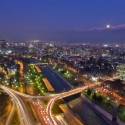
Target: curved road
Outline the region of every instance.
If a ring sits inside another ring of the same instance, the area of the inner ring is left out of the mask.
[[[13,105],[10,113],[9,114],[8,118],[6,122],[6,125],[9,125],[14,115],[15,111],[15,105],[16,105],[13,99],[12,98]]]
[[[34,125],[34,123],[32,119],[29,114],[25,105],[19,97],[12,92],[6,87],[2,86],[0,86],[2,90],[3,89],[7,94],[9,94],[15,103],[17,107],[18,113],[20,120],[20,124],[23,125]]]
[[[103,84],[99,82],[98,83],[89,85],[88,87],[88,85],[86,86],[81,87],[71,90],[67,92],[65,92],[58,94],[53,98],[50,100],[46,107],[46,112],[48,113],[50,120],[54,121],[53,122],[53,125],[58,125],[55,120],[52,114],[52,109],[55,101],[69,96],[76,94],[83,91],[83,90],[88,88],[89,87],[93,87]]]
[[[103,83],[98,82],[95,84],[93,84],[80,87],[70,90],[66,92],[64,92],[57,94],[48,95],[43,98],[45,98],[49,97],[49,98],[51,97],[52,98],[48,103],[44,111],[45,111],[44,113],[46,113],[46,118],[44,116],[44,119],[46,119],[46,122],[45,124],[47,125],[51,123],[53,125],[58,125],[53,117],[52,113],[52,109],[54,104],[56,100],[64,98],[78,93],[82,92],[83,90],[88,88],[89,87],[93,87],[101,85]],[[24,94],[22,94],[9,88],[2,86],[0,86],[3,90],[11,96],[15,102],[17,106],[18,111],[20,118],[21,125],[34,125],[33,122],[33,121],[30,117],[30,115],[29,115],[27,110],[26,109],[25,105],[16,94],[18,94],[24,97],[27,97],[32,98],[32,97],[37,99],[41,97],[42,98],[44,97],[42,96],[32,96]],[[43,113],[41,112],[40,117],[43,117]],[[43,105],[39,104],[40,107],[43,107],[41,106]]]

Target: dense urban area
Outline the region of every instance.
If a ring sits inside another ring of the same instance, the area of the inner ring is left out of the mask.
[[[90,44],[85,42],[81,42],[76,44],[68,42],[45,41],[35,40],[23,42],[9,42],[5,40],[0,40],[0,125],[125,125],[125,44]]]

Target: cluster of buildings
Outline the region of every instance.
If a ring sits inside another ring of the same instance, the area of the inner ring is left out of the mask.
[[[112,73],[111,76],[125,81],[125,46],[124,44],[120,45],[112,44],[85,44],[81,43],[77,44],[62,42],[63,43],[52,41],[44,41],[36,40],[24,42],[15,42],[11,43],[6,41],[7,40],[0,40],[0,54],[3,55],[9,55],[28,57],[46,57],[44,56],[50,57],[59,61],[63,61],[80,71],[81,71],[87,74],[93,78],[98,77],[102,77],[109,74],[107,72]]]

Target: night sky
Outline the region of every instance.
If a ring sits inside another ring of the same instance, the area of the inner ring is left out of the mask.
[[[125,0],[0,0],[0,39],[5,39],[11,41],[24,41],[37,39],[44,40],[50,40],[69,41],[78,42],[82,41],[91,42],[125,42]],[[108,24],[112,26],[109,28],[105,28]]]

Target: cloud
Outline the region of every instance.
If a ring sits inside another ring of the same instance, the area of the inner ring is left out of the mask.
[[[87,30],[85,29],[74,28],[71,30],[67,30],[62,32],[58,32],[55,36],[55,38],[59,40],[62,40],[67,41],[65,40],[77,42],[78,41],[94,42],[107,42],[112,43],[110,42],[117,43],[125,43],[125,24],[120,24],[122,25],[114,25],[109,28],[103,27],[104,28],[99,27],[101,28],[92,28]]]
[[[97,27],[88,29],[85,31],[97,31],[110,30],[118,30],[125,29],[125,24],[121,24],[119,25],[111,25],[111,27],[110,28],[104,27]]]
[[[95,27],[87,29],[75,28],[69,29],[71,30],[66,30],[66,32],[78,32],[76,33],[81,32],[90,32],[88,31],[92,32],[97,31],[97,32],[102,31],[108,31],[117,30],[115,31],[120,30],[124,30],[125,28],[125,24],[121,24],[119,25],[111,25],[110,28],[105,27],[107,26],[103,27]]]
[[[120,24],[122,25],[116,25],[111,27],[111,29],[117,30],[120,29],[125,29],[125,24]]]

